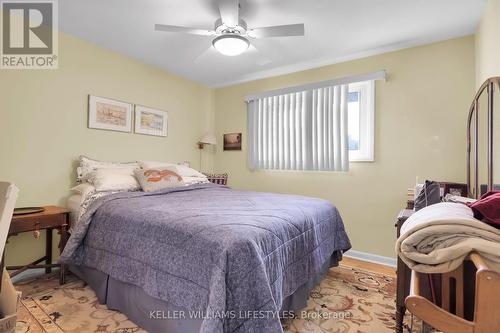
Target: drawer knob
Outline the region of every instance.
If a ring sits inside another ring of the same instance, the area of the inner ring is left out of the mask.
[[[35,222],[34,224],[35,230],[33,231],[33,235],[35,239],[39,239],[41,234],[40,229],[40,222]]]

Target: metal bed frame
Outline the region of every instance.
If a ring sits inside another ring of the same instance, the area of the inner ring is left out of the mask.
[[[412,271],[409,296],[405,300],[406,308],[425,322],[445,333],[497,333],[500,326],[500,299],[497,294],[500,287],[500,273],[490,268],[477,252],[472,252],[466,260],[472,262],[476,269],[475,276],[474,301],[473,316],[469,320],[465,318],[465,300],[470,301],[464,294],[464,287],[470,290],[472,281],[468,281],[464,276],[464,264],[453,271],[441,275],[441,306],[437,306],[423,295],[421,284],[423,278],[422,274]],[[480,100],[484,93],[487,92],[487,185],[488,192],[494,188],[493,169],[493,154],[494,125],[493,123],[495,86],[500,90],[500,77],[492,77],[485,81],[479,89],[470,108],[467,123],[467,177],[468,197],[477,199],[480,195],[479,170],[479,122]],[[474,140],[474,175],[472,180],[471,160],[472,140]]]
[[[494,127],[493,119],[494,111],[494,103],[495,85],[500,91],[500,77],[493,77],[486,80],[481,86],[475,96],[469,111],[467,123],[467,184],[469,197],[478,199],[480,195],[479,172],[479,122],[480,100],[484,93],[487,92],[487,165],[487,187],[488,191],[493,190],[493,159],[494,149],[493,151]],[[472,129],[474,133],[474,179],[471,179],[471,160],[472,138]],[[472,185],[472,180],[474,184]]]

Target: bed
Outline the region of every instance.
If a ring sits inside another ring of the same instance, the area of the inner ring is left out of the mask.
[[[211,332],[282,332],[280,317],[305,306],[309,292],[315,286],[330,267],[336,266],[351,245],[338,210],[328,201],[300,196],[235,190],[210,183],[161,190],[154,192],[123,192],[102,196],[88,206],[76,225],[61,257],[61,261],[69,265],[71,270],[94,289],[100,302],[127,315],[133,321],[150,332]]]
[[[66,203],[66,208],[69,210],[70,230],[71,233],[77,224],[80,215],[82,202],[83,204],[84,196],[81,194],[72,194],[71,196],[67,198]]]

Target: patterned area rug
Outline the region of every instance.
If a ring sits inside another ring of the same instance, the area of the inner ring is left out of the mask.
[[[284,333],[345,333],[394,332],[395,327],[394,314],[396,279],[384,275],[344,266],[331,269],[321,283],[311,292],[308,306],[299,313],[295,313],[296,318],[283,320]],[[17,289],[24,293],[18,313],[17,333],[97,332],[122,333],[145,332],[119,312],[108,310],[105,306],[98,303],[95,293],[80,280],[73,276],[69,276],[64,286],[59,286],[57,275],[52,274],[24,281],[15,285]]]

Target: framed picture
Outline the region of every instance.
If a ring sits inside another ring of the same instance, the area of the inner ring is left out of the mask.
[[[101,97],[89,95],[88,106],[88,127],[94,129],[99,129],[126,132],[132,132],[132,112],[133,106],[129,103]]]
[[[223,139],[224,144],[223,149],[224,150],[241,150],[242,140],[242,133],[227,133],[229,134],[224,134]]]
[[[167,112],[139,105],[135,105],[135,133],[149,135],[167,137],[168,121],[168,114]]]
[[[466,184],[461,183],[441,182],[440,185],[443,191],[443,196],[447,194],[449,194],[457,196],[467,197],[468,193],[468,189]]]

